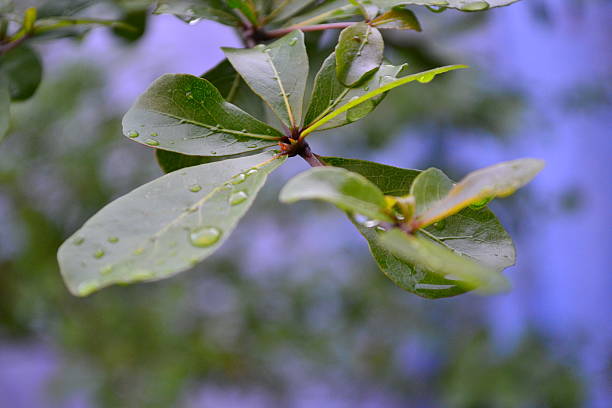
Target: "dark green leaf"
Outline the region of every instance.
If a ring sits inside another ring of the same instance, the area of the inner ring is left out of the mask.
[[[477,289],[484,293],[493,293],[508,288],[508,283],[500,273],[465,256],[458,255],[450,249],[439,245],[419,234],[413,236],[395,228],[378,234],[378,238],[381,246],[405,262],[414,265],[415,269],[424,269],[448,279],[455,280],[456,284],[468,290]]]
[[[312,4],[317,0],[276,0],[272,3],[274,3],[273,8],[268,17],[269,21],[282,21],[293,16],[305,8]]]
[[[501,163],[472,172],[449,190],[445,196],[437,197],[436,201],[428,204],[426,208],[417,211],[417,226],[424,226],[430,225],[460,211],[464,208],[479,202],[486,202],[495,197],[506,197],[533,179],[541,170],[544,166],[544,161],[536,159],[519,159]],[[417,196],[417,207],[419,201]]]
[[[371,0],[381,8],[388,9],[401,5],[414,5],[452,8],[464,11],[482,11],[491,8],[505,6],[518,1],[519,0],[437,0]]]
[[[352,87],[360,84],[378,69],[382,62],[384,46],[382,36],[378,30],[365,23],[357,23],[344,29],[341,33],[335,50],[336,60],[336,73],[339,81],[346,86]]]
[[[124,117],[123,122],[124,134],[140,143],[162,149],[199,156],[230,155],[259,150],[275,145],[274,141],[283,134],[254,118],[237,107],[223,100],[221,94],[210,82],[194,76],[182,75],[164,75],[153,83]]]
[[[414,30],[420,32],[421,28],[420,24],[414,13],[410,10],[403,8],[394,8],[379,16],[370,23],[374,26],[383,29]]]
[[[323,63],[316,77],[309,107],[304,122],[306,127],[322,118],[337,107],[345,104],[395,79],[405,66],[397,66],[382,64],[375,74],[360,87],[350,88],[340,84],[336,74],[336,55],[332,53]],[[337,116],[316,130],[323,130],[345,125],[361,119],[374,110],[387,94],[383,93],[374,98],[368,100]]]
[[[8,80],[11,97],[12,100],[23,100],[27,99],[33,95],[37,89],[42,78],[42,66],[41,61],[37,53],[28,46],[22,45],[1,56],[0,57],[0,74],[3,74]]]
[[[188,269],[213,253],[227,238],[250,206],[270,173],[285,161],[285,157],[277,158],[268,152],[259,155],[190,167],[168,174],[141,187],[107,205],[61,246],[58,257],[63,277],[73,294],[83,296],[112,284],[157,280],[166,278]]]
[[[154,14],[172,14],[189,23],[197,22],[201,19],[209,19],[226,25],[237,26],[241,24],[240,20],[225,3],[223,0],[160,0],[154,10]]]
[[[311,124],[301,133],[303,137],[321,127],[339,116],[361,104],[386,92],[396,87],[415,81],[422,83],[428,83],[437,75],[457,69],[467,68],[467,66],[461,65],[455,65],[437,68],[419,73],[406,76],[393,80],[365,93],[358,97],[352,99]]]
[[[285,26],[290,26],[295,28],[322,23],[328,21],[338,19],[342,19],[358,15],[361,12],[359,8],[351,4],[346,0],[328,0],[322,2],[320,5],[311,10],[300,14],[285,24]]]
[[[229,7],[239,10],[250,22],[256,25],[258,24],[257,12],[252,1],[246,0],[226,0]]]
[[[292,179],[285,185],[280,194],[280,201],[287,203],[291,203],[302,200],[310,200],[315,199],[329,202],[346,211],[362,215],[371,218],[384,221],[391,221],[390,217],[385,213],[386,202],[383,194],[378,187],[364,177],[356,173],[338,167],[317,167],[302,173]]]
[[[236,157],[233,156],[222,156],[218,157],[214,156],[196,156],[186,155],[174,152],[158,149],[156,149],[156,159],[161,169],[166,173],[170,173],[183,168],[225,160]]]
[[[365,20],[371,20],[375,18],[379,10],[377,6],[373,4],[371,0],[349,0],[350,3],[358,7]]]
[[[251,49],[222,48],[231,63],[255,93],[259,95],[286,126],[290,128],[301,125],[303,100],[308,73],[308,59],[305,48],[303,32],[295,31],[266,46],[260,45]]]

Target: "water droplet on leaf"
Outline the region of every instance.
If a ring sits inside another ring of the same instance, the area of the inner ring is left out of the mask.
[[[94,258],[99,259],[105,256],[105,251],[103,250],[98,250],[93,254]]]
[[[77,246],[82,245],[85,240],[85,238],[80,236],[78,237],[77,237],[73,240],[73,244]]]
[[[118,242],[119,240],[119,238],[115,236],[110,236],[112,237],[108,237],[107,241],[110,243],[114,243],[113,244]]]
[[[196,184],[189,187],[189,191],[196,193],[200,191],[201,191],[202,187],[199,185]]]
[[[479,210],[485,207],[492,199],[493,198],[488,197],[473,203],[470,205],[468,207],[474,210]]]
[[[294,37],[295,38],[293,38],[289,41],[289,45],[292,46],[293,46],[297,43],[298,39]]]
[[[443,230],[446,226],[446,220],[444,219],[433,224],[434,228],[438,230]]]
[[[462,11],[469,11],[467,12],[476,11],[480,11],[488,9],[491,6],[485,1],[474,1],[464,5],[459,9]]]
[[[431,73],[430,74],[426,74],[421,76],[417,78],[417,81],[421,83],[428,83],[432,81],[435,76],[435,74]]]
[[[128,132],[127,136],[130,138],[137,138],[139,136],[139,132],[135,131],[132,131]]]
[[[246,201],[248,197],[248,194],[244,191],[239,191],[231,195],[229,201],[230,205],[237,205],[242,203]]]
[[[148,145],[153,146],[159,146],[159,142],[155,140],[151,139],[148,139],[144,142]]]
[[[241,183],[245,181],[247,177],[245,173],[240,173],[232,178],[230,181],[230,183],[236,185]]]
[[[190,241],[193,246],[199,247],[203,248],[208,247],[218,242],[221,236],[221,230],[215,227],[207,226],[192,231],[189,236]]]

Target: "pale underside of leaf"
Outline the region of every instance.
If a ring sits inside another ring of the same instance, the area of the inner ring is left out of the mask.
[[[277,158],[271,151],[258,155],[190,167],[168,174],[141,187],[107,205],[61,246],[58,257],[63,277],[72,293],[83,296],[110,285],[163,279],[188,269],[214,252],[222,244],[251,205],[270,172],[284,162],[285,157]]]
[[[153,14],[171,14],[176,16],[186,22],[193,22],[203,18],[215,21],[228,25],[240,25],[240,19],[225,5],[223,0],[208,0],[204,1],[198,0],[159,0]]]
[[[364,177],[360,175],[341,168],[329,167],[317,167],[302,173],[292,179],[285,185],[280,194],[280,201],[287,203],[291,203],[302,200],[320,200],[332,203],[343,210],[363,215],[370,218],[388,221],[393,221],[384,211],[385,203],[384,195],[376,186]]]
[[[496,197],[503,197],[509,195],[532,180],[541,170],[544,166],[544,161],[537,159],[526,158],[503,162],[471,173],[458,183],[454,185],[447,195],[432,203],[422,212],[417,213],[417,225],[421,227],[429,225],[458,212],[469,205],[488,199]]]
[[[399,86],[415,81],[425,83],[429,82],[437,75],[454,70],[459,69],[468,68],[464,65],[454,65],[450,66],[441,67],[415,74],[405,76],[387,83],[352,100],[346,103],[310,125],[301,133],[303,137],[319,128],[336,117],[363,103],[388,91]]]
[[[236,106],[224,101],[220,93],[214,86],[204,79],[189,75],[164,75],[153,83],[124,117],[123,122],[124,134],[135,141],[161,149],[187,154],[204,156],[229,155],[255,151],[273,146],[282,135],[279,131],[256,119]]]
[[[460,256],[449,249],[439,245],[420,234],[410,235],[398,229],[393,229],[379,233],[379,241],[381,245],[403,261],[437,274],[447,279],[456,280],[457,284],[469,290],[475,289],[483,293],[493,293],[507,289],[508,284],[503,275],[491,268],[485,266],[465,256]]]
[[[308,59],[304,43],[304,34],[300,31],[294,31],[266,46],[260,45],[251,49],[245,49],[223,48],[228,59],[253,91],[263,99],[288,129],[301,125],[303,100],[308,74]]]

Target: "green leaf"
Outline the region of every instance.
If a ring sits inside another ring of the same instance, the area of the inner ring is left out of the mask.
[[[394,8],[384,13],[373,20],[372,19],[371,24],[376,27],[382,29],[414,30],[419,32],[422,30],[419,22],[414,13],[410,10],[403,8]]]
[[[384,9],[389,9],[401,5],[417,5],[421,6],[454,8],[463,11],[471,12],[474,11],[481,11],[496,7],[506,6],[519,1],[517,0],[436,0],[372,0],[373,3]]]
[[[336,73],[339,81],[343,84],[349,87],[357,86],[370,75],[374,73],[382,63],[383,57],[384,43],[379,30],[365,23],[357,23],[342,30],[335,50],[336,60]]]
[[[8,82],[4,77],[5,76],[0,75],[0,143],[4,138],[9,130],[10,124],[10,94]]]
[[[302,10],[314,3],[317,0],[275,0],[274,3],[273,9],[267,17],[269,21],[282,21],[293,16],[298,13]]]
[[[359,8],[360,12],[366,20],[371,20],[375,18],[378,13],[379,9],[376,5],[372,4],[371,0],[349,0],[349,2]]]
[[[390,252],[407,263],[415,265],[415,268],[422,268],[451,280],[456,280],[457,284],[468,290],[477,289],[484,293],[494,293],[505,289],[509,286],[503,275],[491,268],[485,266],[467,257],[459,255],[449,249],[439,245],[419,234],[413,236],[395,228],[388,231],[379,233],[379,240],[381,245]]]
[[[356,98],[351,100],[310,125],[300,133],[303,137],[337,117],[359,105],[388,91],[399,86],[415,81],[422,83],[428,83],[437,75],[454,70],[459,69],[468,68],[464,65],[454,65],[450,66],[441,67],[415,74],[405,76],[387,83]]]
[[[240,20],[222,0],[159,0],[153,14],[172,14],[189,23],[193,23],[198,21],[203,18],[215,21],[225,25],[238,26],[241,24]]]
[[[506,197],[533,179],[543,168],[545,163],[541,160],[528,158],[504,162],[478,170],[469,174],[449,191],[447,195],[430,204],[421,212],[417,212],[416,227],[427,226],[458,212],[462,209],[474,204],[487,201],[495,197]]]
[[[515,254],[512,240],[491,211],[486,208],[476,209],[466,208],[457,214],[424,229],[420,232],[441,245],[468,256],[500,272],[514,263]],[[401,288],[426,298],[440,298],[458,295],[465,292],[467,288],[425,269],[406,262],[395,256],[379,243],[377,230],[369,224],[365,225],[351,217],[352,222],[368,242],[370,250],[378,265],[388,278]],[[412,192],[417,194],[420,202],[428,202],[445,193],[452,187],[452,183],[444,174],[438,173],[437,181],[430,177],[431,184],[437,187],[428,189],[412,188],[415,179],[421,172],[417,170],[399,168],[362,160],[327,157],[319,157],[326,165],[342,167],[360,174],[378,186],[385,195],[404,196]],[[431,195],[421,194],[421,191],[438,192]]]
[[[376,186],[364,177],[360,175],[341,168],[327,167],[319,167],[311,169],[296,176],[285,185],[280,194],[280,201],[287,203],[291,203],[302,200],[315,199],[330,202],[345,211],[353,212],[374,219],[384,221],[393,221],[384,211],[386,204],[384,195]]]
[[[206,79],[216,87],[226,101],[238,106],[247,112],[258,118],[265,118],[265,108],[261,99],[255,94],[252,91],[226,58],[203,75],[202,78]]]
[[[340,83],[336,75],[336,59],[333,52],[323,63],[316,76],[309,107],[304,122],[306,127],[322,118],[334,109],[347,103],[375,89],[396,78],[406,65],[397,66],[382,64],[373,76],[358,88],[348,88]],[[346,125],[362,118],[374,110],[387,94],[383,93],[358,105],[351,109],[342,113],[316,129],[323,130]]]
[[[128,112],[123,119],[124,135],[140,143],[162,149],[187,154],[203,156],[230,155],[260,150],[275,145],[275,141],[283,135],[275,129],[256,119],[239,108],[225,101],[217,89],[209,82],[204,79],[185,74],[173,75],[168,74],[156,80]]]
[[[423,213],[435,203],[447,195],[453,186],[453,182],[440,170],[435,168],[429,168],[418,175],[413,182],[410,189],[410,194],[419,199],[416,202],[416,214]]]
[[[519,0],[490,0],[486,1],[480,0],[371,0],[372,4],[376,6],[382,11],[390,10],[398,6],[409,6],[414,5],[432,7],[441,7],[452,8],[467,12],[474,11],[481,11],[496,7],[506,6]],[[304,13],[289,21],[286,25],[291,26],[296,28],[316,24],[323,23],[331,20],[351,18],[361,14],[359,7],[349,4],[347,0],[329,0],[323,2],[317,7]]]
[[[259,155],[190,167],[168,174],[141,187],[109,204],[89,220],[59,248],[58,258],[63,277],[72,293],[79,296],[85,296],[108,285],[164,279],[190,268],[213,253],[228,237],[250,206],[271,172],[284,162],[284,157],[277,158],[270,151]]]
[[[186,167],[190,167],[224,160],[231,158],[236,158],[233,156],[222,156],[218,157],[212,156],[198,156],[186,155],[174,152],[158,149],[155,150],[156,158],[160,167],[166,174]]]
[[[8,80],[11,97],[12,100],[19,101],[28,99],[35,93],[42,79],[42,63],[37,53],[27,46],[22,45],[1,56],[0,57],[0,74],[3,74]]]
[[[297,127],[301,124],[303,99],[308,75],[308,59],[304,43],[304,37],[302,31],[295,31],[266,46],[260,45],[251,49],[222,48],[231,63],[255,93],[262,98],[285,125],[290,128]]]

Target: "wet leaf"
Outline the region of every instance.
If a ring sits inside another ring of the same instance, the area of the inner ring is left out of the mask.
[[[352,87],[360,84],[376,71],[382,63],[384,46],[382,36],[376,28],[362,22],[350,26],[341,31],[335,51],[336,59],[336,73],[339,81],[346,86]]]
[[[383,63],[378,70],[364,83],[360,87],[350,88],[341,84],[336,75],[336,61],[335,56],[333,52],[323,63],[316,76],[309,107],[304,122],[306,127],[322,118],[336,108],[345,104],[396,79],[405,66],[395,66]],[[316,129],[320,131],[345,125],[361,119],[374,110],[387,94],[383,93],[335,117]]]
[[[193,23],[203,19],[213,20],[222,24],[233,26],[239,26],[241,23],[237,15],[233,13],[224,0],[159,0],[153,14],[172,14],[189,23]]]
[[[421,26],[414,13],[410,10],[403,8],[394,8],[372,20],[371,24],[376,27],[382,29],[414,30],[420,32],[421,30]]]
[[[386,204],[384,196],[378,187],[362,176],[342,168],[328,167],[319,167],[311,169],[296,176],[285,185],[280,194],[280,201],[287,203],[291,203],[302,200],[320,200],[332,203],[343,210],[379,220],[393,221],[384,211]]]
[[[308,75],[308,59],[304,43],[304,37],[302,31],[295,31],[266,46],[262,45],[249,49],[222,48],[230,62],[255,93],[261,97],[284,124],[287,128],[296,127],[301,124],[303,99]]]
[[[457,184],[453,186],[447,194],[436,201],[428,204],[427,208],[417,211],[417,223],[419,227],[427,226],[458,212],[471,205],[497,197],[504,197],[509,195],[532,180],[541,170],[545,166],[542,160],[528,158],[504,162],[472,172]],[[425,172],[422,177],[429,177]],[[417,177],[415,184],[420,182]]]
[[[169,74],[157,79],[128,112],[123,119],[124,135],[140,143],[162,149],[191,155],[210,156],[230,155],[260,150],[274,145],[282,134],[275,129],[256,119],[236,106],[225,101],[217,89],[209,82],[204,79],[189,75],[180,74],[174,75]]]
[[[468,290],[477,289],[484,293],[494,293],[508,288],[508,283],[500,273],[465,256],[460,256],[448,248],[437,244],[420,234],[410,235],[395,228],[388,231],[381,232],[378,237],[381,246],[406,263],[414,265],[415,269],[422,268],[450,280],[454,280],[456,284]]]
[[[344,113],[349,111],[357,106],[390,90],[399,86],[415,81],[423,83],[427,83],[434,79],[437,75],[454,70],[459,69],[468,68],[464,65],[453,65],[433,69],[419,73],[406,76],[393,80],[365,93],[358,97],[351,100],[335,109],[320,119],[309,125],[302,133],[303,137],[326,124]]]
[[[285,158],[277,158],[270,152],[259,155],[190,167],[166,175],[140,187],[106,206],[90,219],[60,247],[58,258],[64,280],[73,294],[83,296],[110,285],[164,279],[188,269],[213,253],[227,238],[250,206],[271,172],[284,162]]]

